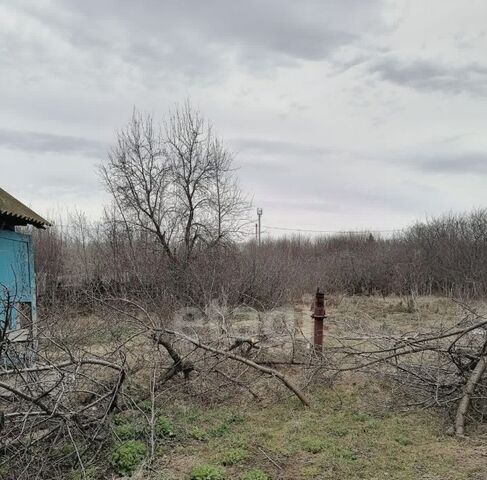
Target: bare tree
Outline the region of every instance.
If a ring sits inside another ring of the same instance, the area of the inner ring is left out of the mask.
[[[166,256],[171,260],[192,258],[197,248],[217,245],[239,233],[244,225],[247,203],[239,188],[232,164],[232,155],[214,134],[211,125],[187,103],[182,107],[178,107],[163,123],[162,127],[155,124],[151,116],[134,113],[126,128],[118,133],[117,142],[110,153],[108,162],[101,167],[102,177],[117,206],[122,220],[133,227],[147,231],[156,237]]]
[[[161,133],[154,125],[152,117],[148,116],[144,118],[135,111],[127,127],[118,133],[117,142],[110,153],[108,163],[101,167],[102,178],[108,190],[112,195],[117,206],[122,220],[129,224],[150,232],[156,235],[166,254],[171,258],[173,253],[170,247],[174,224],[173,202],[170,196],[170,166],[164,147],[164,141]]]

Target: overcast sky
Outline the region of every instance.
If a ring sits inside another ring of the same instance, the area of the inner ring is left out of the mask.
[[[355,0],[172,0],[0,0],[0,185],[44,215],[78,207],[95,219],[108,201],[95,169],[103,161],[116,131],[127,122],[134,107],[161,117],[176,103],[189,98],[213,124],[235,155],[243,188],[264,211],[263,224],[280,227],[331,230],[400,228],[419,218],[487,206],[487,2],[480,0],[395,1]]]

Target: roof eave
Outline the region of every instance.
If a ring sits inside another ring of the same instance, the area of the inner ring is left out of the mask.
[[[19,221],[23,222],[23,225],[32,225],[39,229],[44,229],[48,227],[53,225],[41,217],[38,219],[34,219],[30,217],[12,213],[4,210],[0,210],[0,215],[7,217],[18,223]]]

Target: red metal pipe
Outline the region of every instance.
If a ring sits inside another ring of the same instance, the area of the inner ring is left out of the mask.
[[[321,292],[318,287],[315,297],[313,308],[313,313],[311,316],[314,320],[314,347],[317,352],[321,352],[323,348],[323,330],[324,318],[326,318],[326,314],[324,300],[324,292]]]

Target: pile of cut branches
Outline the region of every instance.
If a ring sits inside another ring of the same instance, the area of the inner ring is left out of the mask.
[[[334,371],[338,373],[354,371],[364,371],[385,377],[401,384],[408,395],[415,399],[415,404],[427,407],[440,406],[454,412],[453,434],[464,436],[466,422],[469,417],[483,420],[487,412],[487,381],[485,374],[487,367],[487,317],[465,304],[461,304],[465,314],[461,321],[454,326],[442,327],[421,333],[414,332],[400,335],[372,334],[357,336],[338,336],[333,339],[339,344],[326,350],[325,354],[334,358]]]

